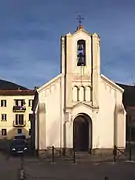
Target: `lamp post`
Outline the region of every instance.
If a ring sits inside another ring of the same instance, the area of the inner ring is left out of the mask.
[[[132,118],[131,120],[131,115],[129,115],[129,159],[131,162],[132,156],[132,150],[131,146],[132,134],[132,120],[131,122]]]

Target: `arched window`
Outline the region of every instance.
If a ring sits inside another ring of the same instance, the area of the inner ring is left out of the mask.
[[[77,66],[86,66],[86,53],[85,50],[86,52],[85,45],[85,40],[78,40],[77,43]]]
[[[76,86],[74,86],[73,89],[73,94],[72,92],[73,97],[72,98],[74,102],[78,101],[79,99],[79,88]]]
[[[79,95],[79,99],[80,101],[84,101],[85,99],[85,91],[84,93],[85,90],[83,86],[80,87]]]
[[[92,90],[90,86],[86,86],[88,87],[85,87],[85,100],[87,101],[91,101],[92,99]]]

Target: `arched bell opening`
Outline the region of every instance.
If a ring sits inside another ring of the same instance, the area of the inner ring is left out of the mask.
[[[86,52],[85,47],[85,40],[78,40],[77,43],[77,66],[86,66],[86,55],[84,54],[86,54],[85,50]]]

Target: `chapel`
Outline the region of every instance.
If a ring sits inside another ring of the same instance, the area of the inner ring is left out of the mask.
[[[126,113],[122,101],[122,97],[124,90],[119,86],[105,76],[100,71],[100,36],[96,33],[92,34],[85,30],[83,26],[79,25],[76,30],[72,33],[69,32],[60,38],[61,49],[60,70],[60,74],[37,89],[35,96],[33,105],[34,121],[34,147],[39,152],[53,146],[59,149],[66,149],[66,150],[74,148],[76,152],[79,151],[89,152],[96,151],[101,151],[113,148],[115,144],[119,148],[125,149],[126,143]]]

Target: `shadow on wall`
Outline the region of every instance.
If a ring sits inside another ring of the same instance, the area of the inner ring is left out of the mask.
[[[31,121],[31,147],[34,151],[35,147],[35,113],[33,113],[33,119]],[[37,130],[38,132],[38,129]],[[37,132],[36,131],[36,133],[37,133]]]
[[[29,138],[29,134],[28,130],[27,130],[24,128],[15,128],[11,129],[11,130],[7,132],[7,136],[2,136],[0,132],[0,151],[4,151],[8,149],[9,149],[10,144],[15,135],[19,134],[18,133],[18,129],[22,129],[22,134],[27,136],[25,137],[28,138]]]
[[[0,139],[7,139],[7,140],[15,138],[13,137],[18,134],[18,129],[21,129],[23,135],[26,135],[27,138],[29,135],[28,129],[27,131],[26,129],[22,127],[17,127],[19,128],[16,127],[14,128],[13,128],[7,132],[7,136],[3,137],[5,136],[0,135]]]
[[[114,145],[117,145],[118,141],[117,143],[118,139],[119,135],[120,136],[117,131],[118,131],[118,122],[124,119],[118,119],[120,118],[124,118],[124,108],[123,107],[119,105],[120,106],[115,105],[114,114]]]
[[[47,137],[50,146],[54,146],[52,145],[60,147],[61,141],[60,143],[60,139],[62,139],[62,137],[59,137],[63,135],[60,133],[58,119],[57,119],[52,123],[51,127],[48,132],[49,132],[48,137],[48,139]]]

